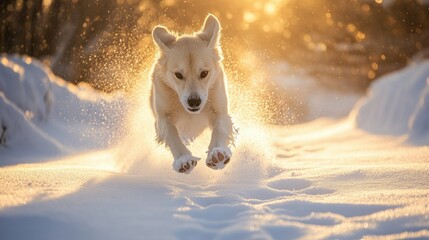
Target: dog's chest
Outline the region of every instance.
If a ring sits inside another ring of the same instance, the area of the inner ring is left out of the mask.
[[[177,129],[181,138],[184,140],[191,141],[195,138],[200,134],[201,134],[203,130],[209,126],[210,120],[210,115],[205,112],[201,112],[200,114],[190,115],[192,114],[184,113],[180,113],[173,116],[172,117],[173,122]]]

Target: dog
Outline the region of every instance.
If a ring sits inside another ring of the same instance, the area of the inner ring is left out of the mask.
[[[200,158],[193,156],[187,146],[188,140],[192,140],[208,127],[212,129],[211,141],[208,147],[206,165],[213,169],[223,169],[229,162],[232,156],[230,146],[234,144],[235,130],[229,113],[226,79],[222,64],[223,57],[219,41],[221,28],[218,19],[210,13],[206,18],[202,29],[192,35],[186,35],[178,36],[163,26],[156,26],[152,32],[154,42],[158,49],[158,56],[153,66],[151,77],[152,82],[151,107],[155,117],[155,124],[157,141],[169,148],[174,158],[173,165],[174,170],[181,173],[189,174],[196,165]]]

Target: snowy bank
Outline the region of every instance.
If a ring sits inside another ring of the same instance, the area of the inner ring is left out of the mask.
[[[324,86],[315,79],[303,71],[299,71],[292,68],[287,62],[280,62],[269,68],[270,72],[270,78],[274,83],[278,87],[284,91],[289,98],[287,102],[289,106],[289,113],[287,114],[294,116],[298,123],[309,121],[324,117],[331,118],[341,118],[347,116],[361,96],[360,94],[351,92],[343,92],[339,90],[331,89]]]
[[[113,129],[120,121],[124,115],[125,109],[124,99],[119,96],[108,96],[97,92],[91,88],[84,85],[78,86],[68,83],[53,74],[50,70],[37,60],[27,57],[4,55],[0,55],[0,153],[4,156],[8,154],[33,154],[37,152],[49,155],[59,155],[67,153],[76,148],[85,149],[106,146],[113,137]]]
[[[351,117],[355,119],[356,126],[370,132],[378,134],[399,135],[406,135],[410,143],[426,145],[424,144],[429,144],[429,61],[426,60],[413,63],[401,70],[382,77],[371,85],[368,96],[358,103],[353,112]]]

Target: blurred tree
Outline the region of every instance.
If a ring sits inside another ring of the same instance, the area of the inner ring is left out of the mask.
[[[345,89],[354,88],[364,89],[372,80],[388,72],[401,67],[416,53],[429,47],[429,9],[426,1],[414,0],[397,0],[388,5],[379,0],[351,0],[343,1],[321,0],[273,0],[209,1],[187,0],[108,0],[1,0],[0,5],[0,52],[25,54],[40,58],[49,64],[55,73],[73,82],[86,81],[106,91],[129,87],[129,79],[135,78],[143,66],[153,54],[150,32],[156,24],[163,24],[175,31],[190,33],[201,26],[204,17],[210,12],[218,16],[222,21],[224,50],[228,58],[239,61],[244,52],[251,51],[262,59],[271,60],[275,58],[288,61],[295,69],[305,69],[316,77],[322,83],[328,86]],[[230,61],[227,67],[247,67]],[[242,78],[252,78],[250,74]]]

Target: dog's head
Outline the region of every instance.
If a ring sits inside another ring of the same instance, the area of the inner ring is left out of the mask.
[[[167,85],[176,91],[183,106],[189,113],[195,114],[200,112],[204,107],[208,99],[209,89],[211,88],[221,72],[220,62],[222,57],[219,44],[220,30],[220,24],[216,17],[209,14],[205,20],[202,30],[190,36],[187,35],[178,37],[163,26],[158,26],[154,28],[152,34],[154,41],[159,48],[160,54],[158,61],[164,75],[162,79]]]

